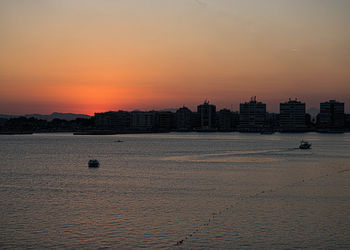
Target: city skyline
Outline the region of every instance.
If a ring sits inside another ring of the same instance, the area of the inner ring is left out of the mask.
[[[64,112],[90,114],[112,110],[157,110],[187,106],[192,110],[207,98],[219,108],[238,110],[241,103],[256,95],[259,100],[267,104],[267,111],[278,112],[280,103],[296,97],[307,105],[306,109],[319,107],[319,103],[333,99],[344,102],[347,113],[350,109],[350,32],[348,28],[350,5],[349,1],[312,0],[308,1],[294,0],[206,1],[179,0],[121,1],[94,0],[30,1],[13,0],[0,2],[0,27],[2,40],[0,49],[0,113],[15,114]]]
[[[88,114],[67,112],[54,112],[43,114],[45,113],[38,113],[14,114],[15,113],[10,114],[0,113],[0,116],[3,115],[3,117],[16,117],[22,116],[31,117],[31,115],[38,116],[38,117],[42,116],[61,115],[77,115],[88,116],[92,117],[98,113],[119,112],[119,111],[128,112],[172,112],[174,113],[183,108],[188,109],[192,112],[198,112],[198,107],[205,105],[211,105],[215,106],[217,111],[227,110],[231,112],[239,114],[241,109],[242,105],[252,103],[250,102],[255,102],[259,104],[263,104],[265,107],[266,113],[277,114],[281,113],[281,106],[291,103],[299,103],[304,105],[306,113],[311,115],[312,118],[316,118],[317,114],[321,112],[323,104],[331,102],[341,103],[344,107],[344,113],[347,114],[346,103],[338,100],[333,99],[329,99],[319,103],[318,107],[308,107],[306,102],[297,98],[290,98],[279,103],[276,111],[271,111],[266,103],[255,96],[253,96],[248,99],[238,104],[238,108],[234,110],[233,106],[229,107],[220,107],[210,101],[211,100],[205,99],[203,102],[195,104],[195,106],[191,107],[183,104],[183,105],[176,107],[172,107],[160,109],[151,108],[153,109],[131,109],[133,110],[117,109],[103,110],[92,114]]]
[[[350,130],[350,114],[346,114],[344,108],[344,103],[334,100],[330,100],[326,102],[320,103],[320,110],[314,118],[306,110],[306,104],[294,98],[280,104],[280,113],[269,113],[266,109],[266,104],[257,100],[254,95],[249,102],[241,103],[239,113],[226,109],[219,110],[206,99],[203,104],[199,104],[196,111],[192,111],[185,106],[172,111],[168,110],[133,111],[131,112],[121,110],[96,113],[91,117],[85,115],[65,114],[56,113],[49,115],[27,115],[24,117],[0,117],[0,131],[5,134],[43,132],[73,132],[78,135],[88,135],[124,133],[130,133],[169,132],[173,131],[180,132],[231,132],[235,131],[242,132],[256,132],[264,134],[271,134],[275,132],[296,132],[300,133],[309,132],[334,133],[343,133]]]
[[[57,113],[70,114],[79,114],[92,116],[97,113],[103,113],[113,111],[111,112],[120,111],[124,111],[131,112],[138,111],[142,112],[159,111],[168,111],[175,112],[182,107],[187,108],[193,112],[195,112],[200,105],[205,104],[215,105],[217,108],[217,110],[222,110],[226,109],[235,112],[239,112],[241,105],[253,101],[266,105],[266,112],[273,113],[280,113],[280,105],[286,103],[290,101],[296,101],[305,104],[306,109],[306,113],[310,113],[313,116],[320,112],[322,102],[336,101],[337,102],[344,103],[344,109],[345,113],[348,113],[346,107],[347,103],[343,102],[343,101],[330,98],[321,102],[319,102],[317,106],[310,107],[307,102],[304,101],[297,98],[289,98],[278,103],[272,110],[266,102],[262,100],[257,98],[256,96],[252,96],[249,100],[248,98],[244,101],[240,102],[236,108],[232,104],[231,107],[220,107],[215,103],[208,99],[203,99],[205,100],[201,102],[190,106],[185,104],[175,107],[155,108],[154,104],[151,109],[141,108],[132,109],[126,110],[128,109],[122,109],[114,108],[107,110],[103,110],[90,114],[86,113],[86,114],[82,113],[66,112],[53,111],[48,113],[38,113],[32,112],[19,114],[13,113],[0,113],[0,114],[5,115],[12,115],[16,116],[25,115],[35,114],[42,115],[48,115]]]

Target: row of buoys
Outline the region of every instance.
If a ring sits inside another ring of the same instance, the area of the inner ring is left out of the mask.
[[[300,181],[282,186],[283,187],[267,190],[269,191],[262,190],[262,191],[246,197],[251,198],[255,198],[262,194],[264,194],[268,192],[275,192],[280,190],[284,188],[293,186],[297,184],[304,183],[306,179],[302,179],[302,181]],[[215,215],[220,214],[224,211],[226,210],[227,211],[231,207],[232,208],[235,206],[231,205],[230,206],[230,207],[226,207],[224,210],[217,212],[219,213],[213,212],[211,217],[208,219],[208,223],[204,223],[203,226],[209,226],[210,221],[211,223],[211,218],[215,220]],[[191,235],[199,231],[199,229],[196,229],[195,231],[179,241],[177,241],[176,245],[180,245],[184,243],[184,241],[188,239],[188,238],[193,236]],[[329,176],[331,174],[324,174],[326,175],[322,175],[316,178],[310,178],[309,181],[311,181],[315,179],[319,179],[320,178]],[[346,170],[341,170],[336,173],[343,173],[349,171],[350,171],[350,169],[344,169]],[[241,196],[240,200],[244,200],[246,198],[242,197]]]

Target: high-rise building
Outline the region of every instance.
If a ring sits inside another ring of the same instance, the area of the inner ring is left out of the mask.
[[[280,128],[281,132],[302,132],[307,130],[305,118],[306,116],[305,109],[305,103],[303,103],[297,100],[298,99],[292,100],[290,98],[288,102],[280,103],[280,118],[279,116]]]
[[[200,129],[205,130],[211,129],[215,129],[216,127],[216,106],[208,103],[210,102],[206,100],[204,103],[204,104],[197,106],[197,112],[199,113],[200,117]]]
[[[319,129],[319,130],[328,129],[344,129],[345,122],[344,107],[344,103],[338,102],[334,100],[331,100],[327,102],[320,103],[320,112],[318,118],[317,125]]]
[[[256,97],[252,97],[250,101],[249,102],[241,103],[240,106],[240,112],[239,119],[240,122],[238,130],[241,132],[261,132],[263,129],[266,119],[266,104],[261,102],[256,102]]]
[[[192,111],[186,107],[184,105],[183,107],[177,110],[176,113],[176,128],[179,130],[184,130],[188,131],[192,129]]]

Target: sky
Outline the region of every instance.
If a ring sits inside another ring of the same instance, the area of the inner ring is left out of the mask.
[[[112,110],[156,110],[186,106],[193,109],[207,99],[219,108],[239,109],[239,103],[249,101],[251,96],[257,96],[257,100],[267,103],[267,111],[278,112],[280,103],[295,97],[307,104],[307,108],[319,107],[319,103],[332,99],[345,102],[346,111],[350,113],[350,1],[346,0],[148,0],[0,0],[0,113],[11,114],[66,112],[90,114]]]

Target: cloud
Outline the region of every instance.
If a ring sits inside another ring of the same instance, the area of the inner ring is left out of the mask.
[[[202,6],[207,6],[207,3],[202,0],[195,0],[196,3]]]

